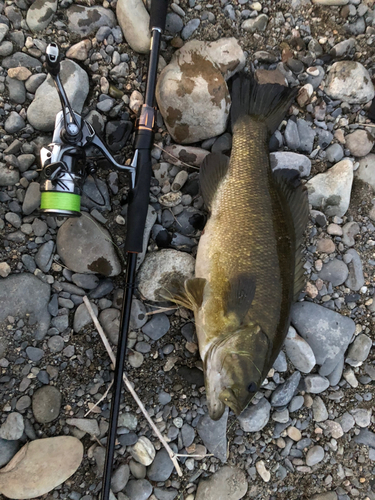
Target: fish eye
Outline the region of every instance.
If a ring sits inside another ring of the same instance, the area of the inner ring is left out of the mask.
[[[257,392],[258,388],[257,389],[257,384],[255,382],[251,382],[248,386],[247,388],[248,392]]]

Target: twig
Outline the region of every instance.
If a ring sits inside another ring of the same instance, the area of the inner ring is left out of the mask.
[[[169,446],[160,432],[152,420],[150,416],[132,386],[130,382],[125,373],[123,373],[123,380],[127,388],[133,397],[147,420],[160,441],[167,451],[175,467],[177,472],[180,477],[183,475],[180,467],[178,463],[177,456]],[[84,295],[83,300],[94,323],[105,347],[114,366],[115,366],[116,360],[114,353],[96,316],[86,295],[85,297]]]
[[[176,156],[166,150],[160,146],[158,144],[154,143],[154,147],[156,147],[166,154],[170,156],[172,158],[176,160],[182,165],[186,166],[186,167],[194,169],[199,170],[199,167],[194,166],[183,161]]]
[[[100,399],[92,408],[88,410],[84,416],[85,417],[89,415],[94,409],[96,407],[105,399],[109,392],[113,384],[113,382],[112,380],[109,386],[104,394]]]
[[[146,316],[157,314],[160,314],[161,312],[175,310],[179,309],[176,307],[168,307],[170,308],[164,307],[159,307],[159,308],[153,311],[150,311],[146,313]]]

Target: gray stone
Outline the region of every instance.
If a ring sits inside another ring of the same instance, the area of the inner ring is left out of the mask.
[[[92,275],[76,273],[72,275],[72,279],[73,283],[80,287],[84,289],[88,289],[89,290],[94,289],[98,286],[99,280],[98,276]]]
[[[26,353],[29,359],[34,362],[39,362],[42,358],[44,356],[44,352],[42,349],[34,347],[30,347],[30,346],[26,348]]]
[[[185,448],[189,447],[193,442],[195,438],[195,431],[193,427],[192,427],[188,424],[184,424],[181,429],[181,435],[183,444]]]
[[[357,222],[351,221],[344,225],[342,229],[343,234],[342,239],[343,243],[347,246],[349,247],[354,246],[355,242],[355,241],[354,237],[359,233],[360,229],[360,228]]]
[[[37,218],[33,221],[32,227],[34,235],[38,237],[44,236],[47,233],[48,227],[47,223]]]
[[[293,397],[289,405],[289,412],[292,413],[298,411],[304,404],[304,400],[303,396],[299,395],[294,397]]]
[[[153,492],[153,496],[154,496],[159,500],[174,500],[177,496],[179,493],[177,490],[172,488],[168,489],[164,489],[156,487],[155,487]]]
[[[196,19],[191,19],[184,27],[181,33],[181,38],[184,40],[188,40],[192,35],[198,28],[200,24],[200,19],[194,18]]]
[[[57,329],[60,333],[63,333],[69,326],[69,317],[68,314],[66,314],[52,318],[51,325]]]
[[[155,449],[151,441],[145,436],[140,436],[136,444],[129,449],[129,451],[133,458],[140,463],[146,466],[148,466],[152,463],[154,459],[156,454]]]
[[[226,462],[227,458],[227,440],[226,433],[228,414],[228,407],[226,407],[225,411],[220,419],[216,421],[212,420],[208,414],[205,414],[197,426],[198,433],[209,453],[211,453],[223,462]]]
[[[43,131],[53,131],[56,115],[61,109],[61,104],[52,78],[49,74],[47,79],[39,86],[35,94],[35,98],[28,108],[27,113],[28,120],[35,129]],[[73,110],[79,113],[82,111],[83,105],[88,93],[89,89],[88,75],[81,67],[72,60],[66,59],[61,62],[60,76],[66,93]]]
[[[154,481],[158,482],[161,481],[165,481],[169,478],[173,471],[174,467],[173,463],[170,458],[167,451],[163,448],[157,452],[153,461],[147,472],[147,476],[150,481]]]
[[[298,130],[297,123],[295,119],[289,119],[286,126],[284,133],[285,140],[289,149],[296,150],[298,150],[300,145],[300,140]]]
[[[66,420],[66,424],[76,427],[80,430],[94,437],[100,435],[99,425],[95,419],[87,418],[71,418]]]
[[[150,321],[142,327],[142,332],[149,336],[153,340],[158,340],[164,336],[169,330],[170,326],[170,322],[167,315],[163,313],[159,314],[153,315]]]
[[[33,3],[32,3],[28,10],[26,18],[27,25],[29,26],[30,30],[36,32],[44,30],[52,20],[53,16],[57,9],[57,0],[37,0]]]
[[[0,437],[0,467],[2,467],[6,465],[13,457],[17,452],[20,447],[20,444],[18,440],[11,440],[1,439]]]
[[[346,412],[338,419],[344,433],[346,433],[350,431],[354,426],[355,425],[355,421],[353,417],[350,413]]]
[[[32,325],[38,323],[35,336],[40,339],[44,337],[49,327],[50,321],[50,315],[47,308],[50,296],[50,286],[44,283],[34,276],[27,273],[12,275],[0,281],[0,302],[2,306],[0,309],[0,322],[4,321],[8,316],[23,318],[29,314],[29,324]]]
[[[362,265],[361,259],[359,255],[355,249],[350,249],[346,252],[345,256],[350,256],[351,260],[348,264],[349,271],[349,275],[344,284],[353,291],[357,291],[361,289],[365,282]]]
[[[10,441],[15,441],[21,438],[23,434],[24,430],[24,421],[22,415],[16,412],[11,412],[7,417],[6,421],[1,425],[0,430],[0,438]]]
[[[298,151],[309,154],[312,152],[313,148],[314,140],[315,136],[315,132],[309,124],[308,122],[302,119],[297,119],[297,126],[299,137],[299,146],[297,149]]]
[[[137,434],[133,432],[128,432],[130,433],[120,435],[118,438],[119,441],[122,446],[131,446],[137,443],[138,439],[138,438]],[[141,465],[143,464],[138,464]]]
[[[343,157],[344,156],[344,152],[342,146],[336,143],[331,145],[326,149],[326,157],[328,161],[332,163],[336,163],[340,161]]]
[[[147,500],[152,493],[153,489],[152,485],[145,479],[140,479],[138,480],[130,480],[127,484],[126,489],[125,487],[125,492],[128,497],[133,500]]]
[[[324,459],[324,454],[325,456],[324,450],[321,446],[317,445],[309,449],[306,455],[306,465],[309,466],[313,466],[320,462]]]
[[[355,40],[354,38],[350,38],[342,41],[333,46],[330,52],[330,54],[334,56],[335,57],[343,57],[349,54],[355,46]]]
[[[343,371],[344,365],[344,355],[342,355],[333,371],[329,374],[327,376],[328,380],[329,378],[330,384],[331,386],[335,386],[340,382]],[[320,372],[323,372],[319,374],[324,374],[325,372],[326,371],[321,369]]]
[[[41,246],[35,256],[35,261],[37,265],[44,273],[48,273],[51,267],[53,259],[54,243],[52,239]]]
[[[0,186],[12,186],[19,182],[19,174],[17,170],[12,170],[7,168],[4,164],[0,163]]]
[[[355,331],[355,324],[353,320],[321,306],[306,301],[297,303],[292,308],[292,323],[298,332],[309,344],[312,348],[315,355],[317,364],[322,365],[321,375],[326,376],[332,372],[342,358]]]
[[[345,146],[350,152],[354,156],[359,157],[363,157],[369,154],[372,149],[374,143],[374,139],[370,133],[365,130],[358,129],[353,132],[345,137],[346,142]]]
[[[90,174],[86,179],[82,191],[81,205],[88,208],[95,208],[101,211],[106,210],[111,210],[111,208],[108,190],[106,183],[100,179],[95,180]]]
[[[77,273],[99,273],[106,276],[117,276],[121,271],[121,265],[114,249],[111,243],[111,237],[108,231],[97,222],[90,216],[85,215],[79,218],[70,218],[60,227],[57,237],[57,251],[66,266],[70,269]]]
[[[371,409],[357,408],[353,410],[351,410],[351,413],[354,418],[356,425],[357,425],[362,428],[365,428],[371,425],[371,417],[372,411]]]
[[[102,26],[114,27],[116,23],[115,14],[109,9],[107,9],[100,6],[88,7],[80,5],[72,5],[66,12],[68,19],[68,27],[71,32],[76,33],[82,37],[88,36],[98,30]]]
[[[40,184],[37,182],[31,182],[28,187],[26,193],[22,206],[22,210],[25,215],[29,215],[36,209],[40,207],[41,194],[40,191]]]
[[[353,165],[352,161],[348,159],[344,159],[332,167],[324,173],[316,175],[312,179],[308,181],[306,185],[308,189],[309,200],[313,207],[317,209],[322,209],[325,214],[329,216],[337,216],[342,217],[346,212],[349,206],[351,192],[353,179]]]
[[[4,127],[6,131],[10,134],[13,134],[18,132],[25,127],[26,124],[24,120],[17,112],[13,111],[11,111],[8,117],[5,122]]]
[[[313,417],[315,422],[322,422],[328,419],[328,412],[326,407],[322,399],[318,396],[316,396],[313,401],[312,409],[313,411]]]
[[[207,479],[204,479],[199,482],[195,498],[195,500],[217,500],[220,498],[230,500],[238,500],[242,498],[246,495],[248,488],[248,481],[244,472],[240,468],[225,466],[216,471],[217,472]]]
[[[138,273],[139,289],[140,293],[147,299],[153,301],[164,301],[168,296],[168,292],[167,288],[169,283],[174,279],[180,279],[182,283],[187,279],[193,277],[195,265],[195,259],[189,254],[170,249],[166,249],[157,252],[153,252],[148,254]]]
[[[375,448],[375,433],[367,429],[362,429],[358,435],[354,437],[354,441],[359,444],[363,444],[368,446],[372,448]]]
[[[130,323],[130,330],[136,330],[143,327],[147,322],[148,318],[146,315],[146,308],[141,301],[137,299],[133,299],[132,304]],[[169,325],[168,328],[169,330]]]
[[[328,379],[319,375],[315,374],[310,374],[306,376],[304,380],[306,391],[310,393],[318,394],[322,392],[328,388],[330,384]]]
[[[146,53],[149,51],[150,43],[150,36],[149,27],[150,17],[142,1],[140,0],[118,0],[116,8],[116,15],[120,26],[127,42],[134,51],[141,53]]]
[[[3,24],[0,24],[0,43],[2,42],[4,38],[7,34],[9,30],[9,27],[5,24],[1,23]]]
[[[74,316],[73,325],[73,330],[77,333],[81,331],[81,329],[88,325],[92,323],[92,319],[89,313],[85,304],[84,303],[79,305],[75,312]],[[98,309],[95,303],[90,302],[91,305],[96,316],[97,314],[98,316]]]
[[[116,470],[113,474],[112,476],[111,483],[111,489],[113,493],[117,493],[123,490],[128,482],[130,473],[129,465],[125,464],[121,464]]]
[[[108,336],[111,342],[116,346],[118,342],[119,331],[120,325],[120,310],[112,308],[109,308],[104,310],[100,313],[99,320],[102,325],[105,332]]]
[[[10,78],[8,75],[6,78],[6,83],[8,88],[9,96],[10,100],[14,103],[18,104],[22,104],[25,102],[26,98],[26,91],[25,87],[24,82],[14,78]]]
[[[306,156],[301,154],[290,152],[285,151],[279,152],[270,153],[270,158],[271,166],[273,170],[280,169],[292,169],[296,170],[300,173],[301,177],[306,177],[310,175],[311,167],[311,160]]]
[[[352,61],[340,61],[333,64],[329,73],[327,82],[324,90],[330,98],[347,102],[350,104],[363,104],[372,100],[374,96],[374,88],[369,74],[366,68],[358,62]]]
[[[271,403],[273,407],[283,406],[287,405],[291,400],[295,393],[300,381],[301,375],[299,371],[295,371],[284,383],[278,386],[272,394],[271,399]]]
[[[34,94],[40,85],[44,82],[47,77],[48,76],[44,73],[41,73],[30,76],[28,79],[25,83],[26,90],[31,93]]]
[[[269,17],[265,14],[260,14],[260,15],[253,19],[248,19],[243,22],[241,27],[246,31],[247,31],[251,33],[260,32],[264,32],[267,28]]]
[[[256,405],[252,404],[247,408],[238,416],[238,420],[242,429],[246,432],[257,432],[263,429],[267,424],[269,420],[270,414],[271,405],[266,398],[262,398]]]
[[[312,370],[316,363],[315,356],[312,349],[306,341],[301,337],[297,333],[293,327],[290,327],[286,338],[284,342],[286,353],[289,359],[295,367],[298,370],[303,373],[308,373]]]
[[[32,402],[32,409],[34,416],[35,420],[39,423],[44,424],[54,421],[59,416],[62,399],[61,393],[59,391],[55,386],[46,385],[37,390],[33,395]]]
[[[341,260],[335,259],[329,261],[328,263],[324,264],[322,269],[319,273],[319,278],[325,281],[331,282],[333,286],[338,286],[345,282],[348,276],[349,272],[347,265]]]
[[[13,48],[13,43],[9,41],[3,41],[0,45],[0,57],[4,57],[9,56],[12,54],[14,47]]]
[[[375,192],[375,154],[368,154],[367,156],[359,160],[359,168],[355,172],[355,177],[370,185]]]
[[[42,63],[37,59],[32,57],[25,53],[21,52],[16,52],[10,56],[3,59],[2,63],[2,67],[6,69],[13,68],[21,66],[29,69],[40,68],[42,67]]]
[[[287,365],[286,356],[284,352],[282,351],[281,350],[273,365],[273,368],[278,372],[285,372],[287,369]]]
[[[183,26],[183,22],[181,18],[178,14],[172,12],[167,14],[166,23],[166,28],[165,26],[166,32],[167,32],[173,35],[177,34],[178,33],[182,30]]]
[[[61,336],[57,335],[55,335],[49,338],[47,343],[48,347],[52,353],[56,353],[60,352],[64,349],[65,343],[64,345],[64,340]]]
[[[362,364],[367,358],[370,352],[372,345],[372,339],[364,334],[359,334],[349,348],[346,360],[345,361],[352,366],[356,367],[357,366],[361,366]]]

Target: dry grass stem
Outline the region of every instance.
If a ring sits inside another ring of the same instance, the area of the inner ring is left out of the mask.
[[[182,472],[180,467],[178,463],[177,456],[169,446],[160,432],[152,420],[146,409],[133,388],[130,382],[125,373],[123,373],[123,380],[128,390],[131,394],[136,402],[155,433],[164,447],[167,451],[175,467],[177,472],[180,477],[182,476]],[[105,347],[114,366],[115,366],[116,360],[114,353],[102,328],[92,308],[87,296],[83,296],[83,300],[99,334]]]
[[[103,396],[100,399],[92,408],[88,410],[84,416],[85,417],[89,415],[94,409],[95,408],[106,398],[113,384],[113,381],[111,381],[111,382]]]
[[[179,162],[180,162],[180,164],[192,169],[199,170],[199,167],[194,166],[187,163],[179,159],[179,158],[167,151],[156,143],[154,143],[154,147],[158,148],[159,149],[164,153],[168,155],[172,158]]]

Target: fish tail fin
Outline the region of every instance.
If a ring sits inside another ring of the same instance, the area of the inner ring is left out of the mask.
[[[257,83],[253,76],[247,75],[243,73],[238,73],[232,80],[232,93],[231,118],[232,128],[235,126],[236,122],[245,116],[250,116],[252,120],[265,123],[270,134],[273,134],[283,119],[297,94],[298,90],[289,88],[279,84],[261,84]]]

